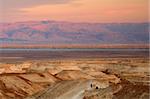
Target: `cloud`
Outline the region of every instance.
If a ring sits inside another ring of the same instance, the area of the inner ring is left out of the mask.
[[[0,10],[0,21],[7,22],[12,21],[16,21],[35,20],[41,20],[45,19],[56,20],[70,21],[79,22],[81,21],[88,22],[134,22],[147,21],[148,11],[148,0],[99,0],[0,0]]]
[[[33,7],[45,5],[58,5],[71,3],[71,2],[75,0],[0,0],[0,21],[4,21],[8,19],[9,18],[4,18],[10,16],[11,18],[15,18],[20,17],[18,16],[22,14],[25,12],[20,11],[20,9]]]
[[[1,6],[6,9],[13,9],[27,7],[35,6],[47,4],[60,4],[69,3],[74,0],[0,0]]]

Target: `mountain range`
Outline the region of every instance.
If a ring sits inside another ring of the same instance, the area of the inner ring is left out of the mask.
[[[0,43],[3,44],[12,44],[10,43],[17,44],[148,44],[149,42],[149,31],[148,27],[149,23],[77,23],[58,21],[26,21],[26,22],[6,23],[0,23]]]

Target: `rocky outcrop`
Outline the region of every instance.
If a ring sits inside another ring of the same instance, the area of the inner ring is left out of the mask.
[[[8,74],[9,73],[26,73],[28,68],[30,68],[31,65],[33,65],[29,62],[23,62],[25,63],[16,64],[2,63],[0,65],[0,74],[4,74],[4,73]]]
[[[139,84],[137,85],[132,83],[128,81],[122,81],[121,85],[122,87],[123,88],[116,93],[114,95],[113,99],[149,99],[150,95],[148,94],[150,93],[149,86],[146,86],[141,83],[139,86]]]
[[[24,80],[16,76],[2,76],[4,77],[0,77],[1,86],[2,90],[2,94],[11,98],[20,97],[20,98],[23,97],[34,94],[35,93],[39,91],[40,90],[42,90],[42,87],[37,84],[34,84],[30,82]]]
[[[0,76],[0,89],[2,90],[1,93],[2,96],[6,96],[8,98],[20,98],[28,96],[38,92],[39,91],[44,89],[46,85],[47,86],[48,86],[58,81],[57,79],[48,73],[43,73],[39,74],[33,73],[35,74],[22,74],[8,75],[4,75]]]
[[[95,78],[91,76],[82,72],[83,71],[71,70],[65,70],[61,72],[57,74],[56,73],[56,77],[62,80],[72,80],[85,79],[93,79]]]

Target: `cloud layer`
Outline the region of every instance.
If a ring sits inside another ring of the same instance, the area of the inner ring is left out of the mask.
[[[148,0],[0,0],[0,22],[22,21],[31,20],[42,20],[44,19],[68,21],[79,22],[139,22],[148,21]]]
[[[8,8],[15,8],[26,7],[39,5],[48,4],[60,4],[67,3],[73,0],[0,0],[0,2],[4,8],[5,6],[6,10]]]

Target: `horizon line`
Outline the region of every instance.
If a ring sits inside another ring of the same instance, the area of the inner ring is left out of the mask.
[[[126,24],[131,23],[137,24],[144,23],[150,23],[150,21],[144,21],[142,22],[143,21],[139,22],[132,21],[134,22],[130,21],[132,22],[83,22],[85,21],[81,22],[74,22],[70,21],[58,20],[49,20],[45,19],[47,20],[44,19],[42,20],[29,20],[21,21],[7,22],[0,22],[0,24],[9,24],[20,23],[33,22],[43,22],[41,21],[45,22],[43,21],[49,22],[47,21],[54,22],[58,22],[71,23],[76,23],[76,24],[80,23],[87,24],[115,24],[113,23],[117,24],[121,24],[126,23]]]

